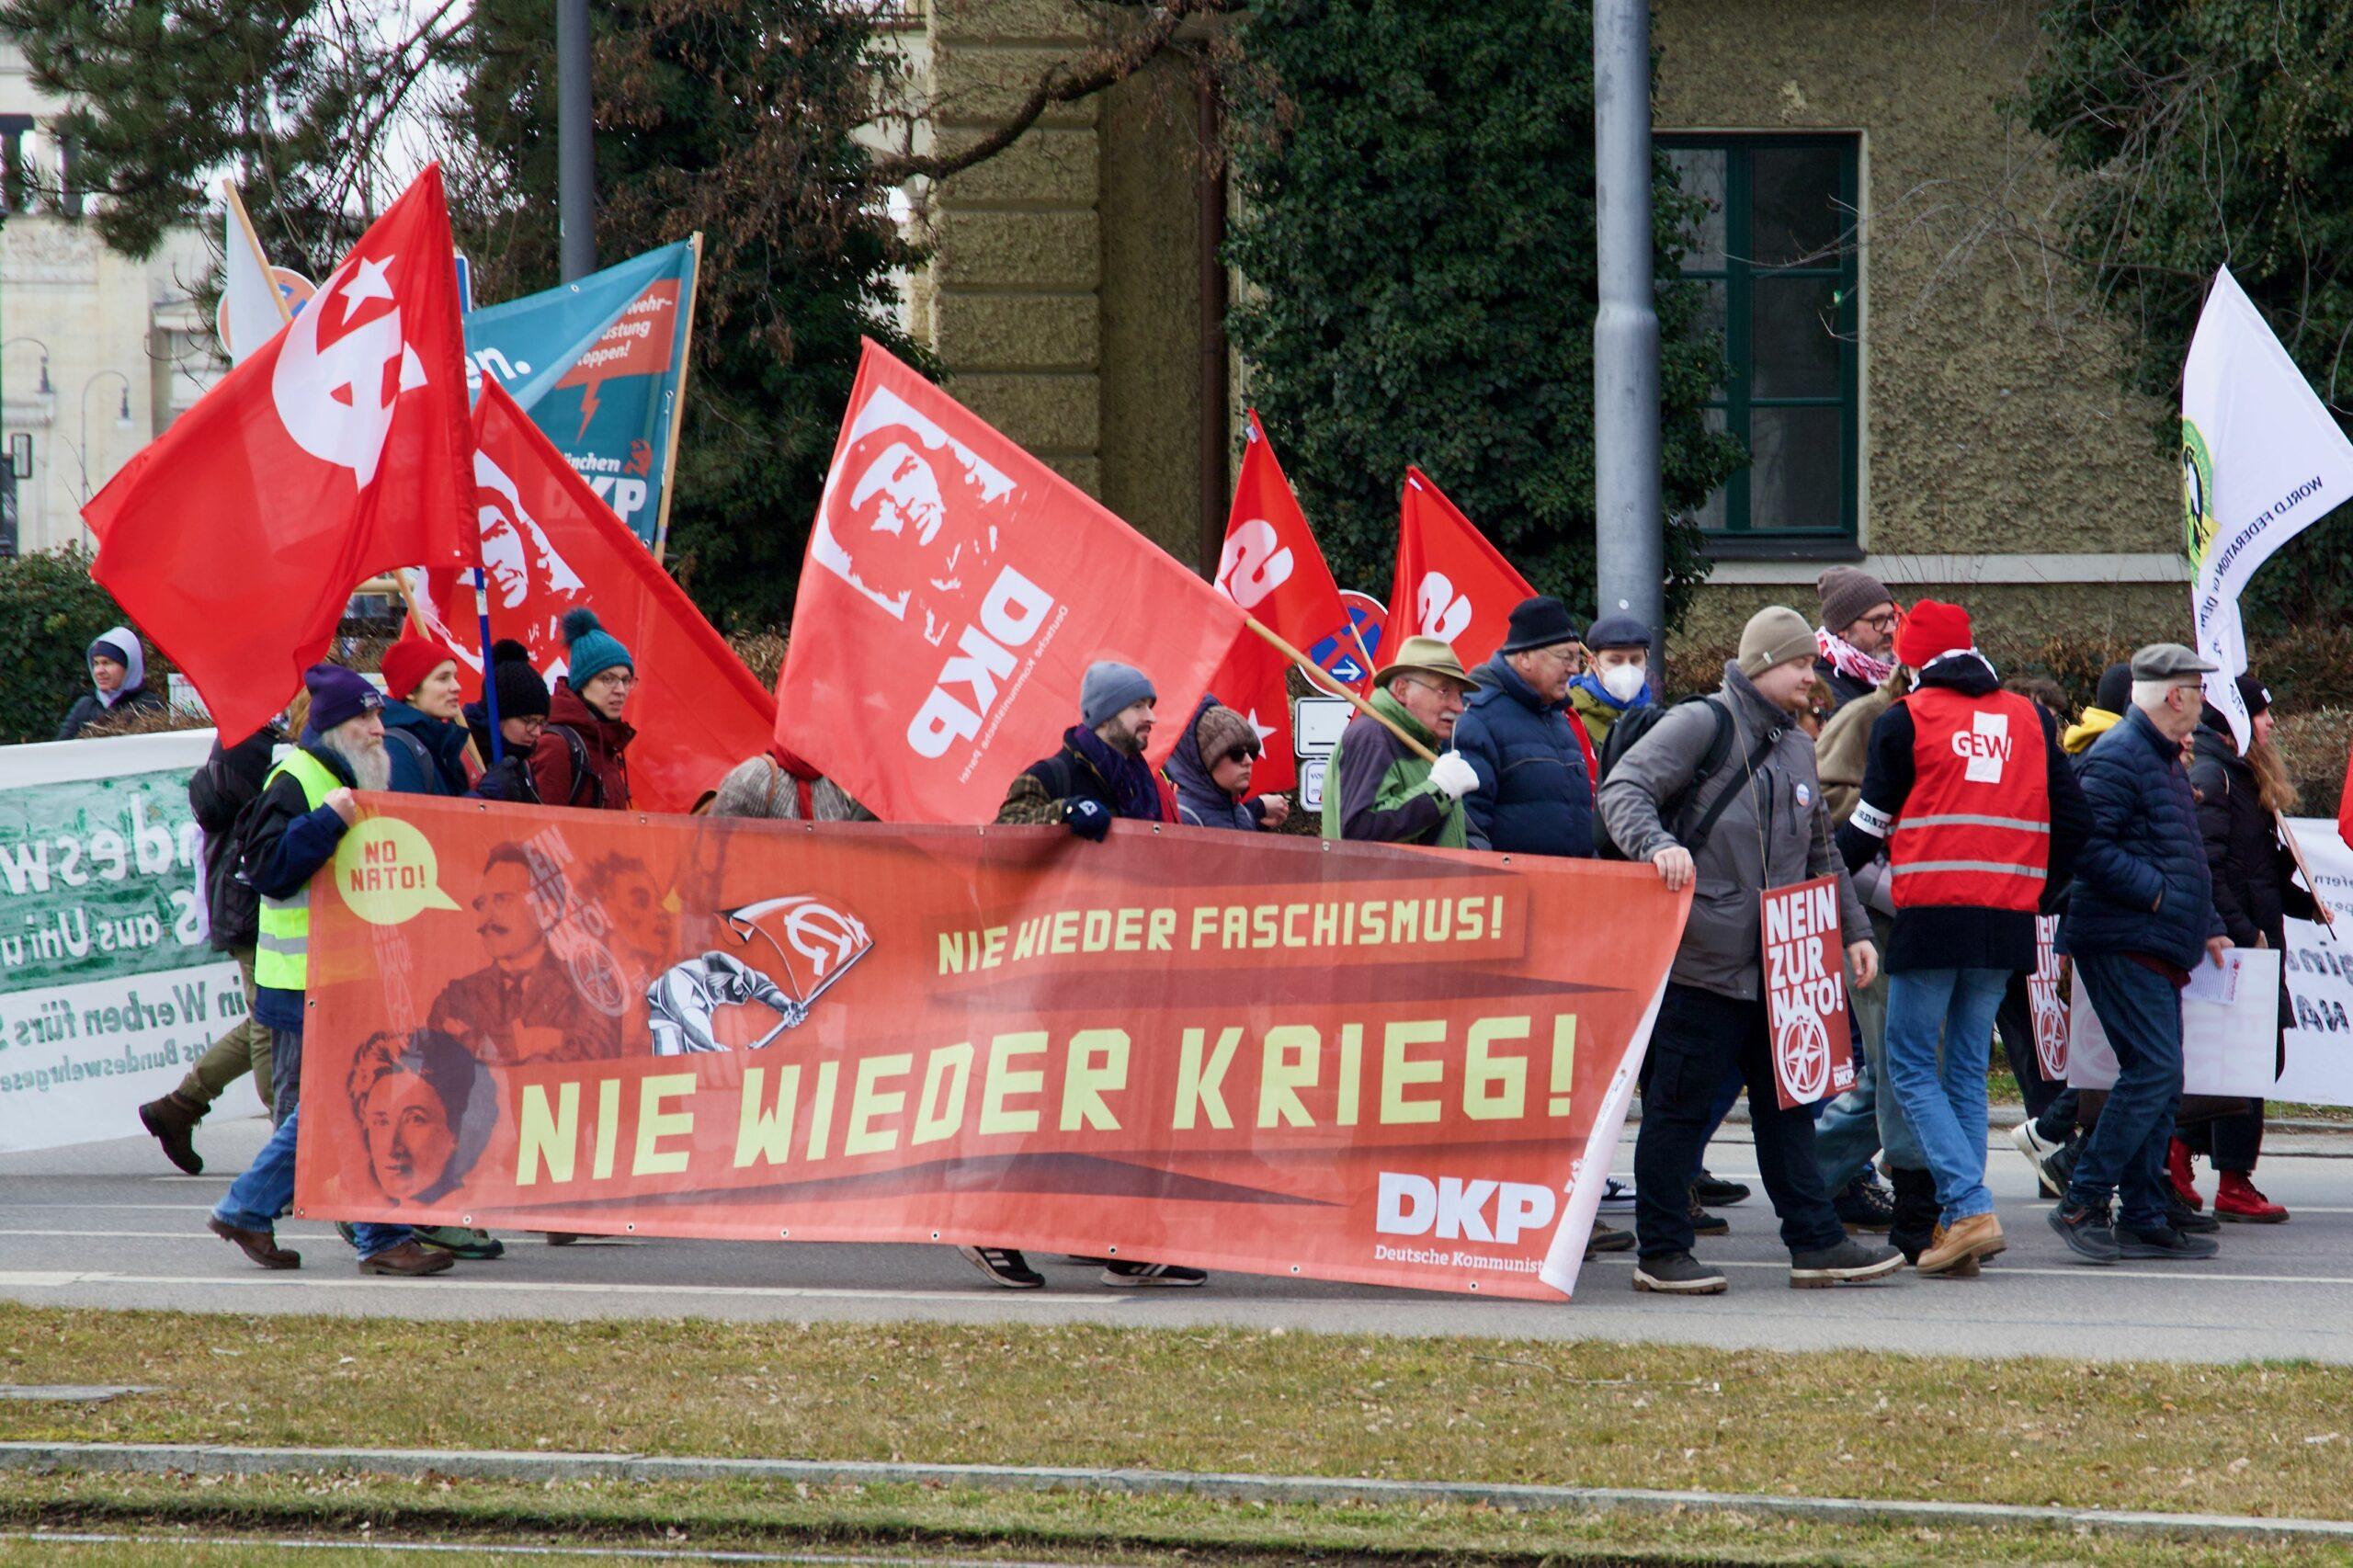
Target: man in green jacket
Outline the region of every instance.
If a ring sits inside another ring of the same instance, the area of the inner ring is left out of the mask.
[[[1413,750],[1396,733],[1375,718],[1360,713],[1347,726],[1328,765],[1324,800],[1323,836],[1332,839],[1484,848],[1470,824],[1461,801],[1477,784],[1476,771],[1460,753],[1447,748],[1433,763]],[[1450,747],[1454,724],[1475,684],[1446,641],[1418,635],[1404,642],[1395,662],[1376,673],[1371,707],[1430,752]]]

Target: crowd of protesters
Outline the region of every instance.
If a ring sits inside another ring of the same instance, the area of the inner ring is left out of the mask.
[[[2154,643],[2109,671],[2080,714],[2049,681],[2001,680],[1962,607],[1926,599],[1905,608],[1867,572],[1839,566],[1820,578],[1818,618],[1774,606],[1750,618],[1714,691],[1667,708],[1654,697],[1651,629],[1621,613],[1582,626],[1560,600],[1538,596],[1514,608],[1502,646],[1472,670],[1439,638],[1413,635],[1393,650],[1328,762],[1320,831],[1331,839],[1645,863],[1692,901],[1644,1062],[1634,1172],[1632,1232],[1597,1222],[1586,1253],[1633,1250],[1638,1291],[1720,1294],[1727,1279],[1693,1253],[1749,1189],[1707,1172],[1704,1151],[1745,1092],[1759,1172],[1799,1288],[1880,1279],[1897,1270],[1966,1279],[2006,1246],[1985,1180],[1988,1059],[1997,1030],[2027,1105],[2010,1141],[2034,1168],[2058,1236],[2085,1262],[2213,1257],[2220,1221],[2276,1224],[2288,1213],[2254,1186],[2264,1102],[2183,1094],[2181,989],[2232,946],[2283,948],[2286,920],[2325,917],[2280,834],[2295,793],[2272,745],[2268,690],[2241,676],[2253,736],[2244,747],[2200,691],[2211,667],[2182,645]],[[565,669],[550,687],[518,642],[493,645],[484,701],[465,702],[460,656],[411,629],[381,658],[382,692],[341,666],[315,665],[284,722],[215,750],[191,780],[213,945],[239,963],[249,1010],[141,1120],[181,1170],[201,1172],[193,1134],[215,1099],[247,1072],[277,1124],[267,1144],[212,1212],[211,1228],[266,1268],[300,1265],[272,1230],[292,1198],[311,878],[356,819],[355,789],[628,810],[633,657],[588,608],[563,618]],[[1260,834],[1285,828],[1290,799],[1251,790],[1262,732],[1211,692],[1187,712],[1164,768],[1150,763],[1158,695],[1147,672],[1106,659],[1086,670],[1076,719],[1056,750],[1014,778],[995,821],[1059,826],[1099,843],[1120,819]],[[1760,966],[1760,893],[1835,876],[1855,1045],[1851,1086],[1813,1106],[1780,1108]],[[2028,992],[2041,916],[2055,916],[2077,1005],[2095,1008],[2120,1066],[2112,1089],[2079,1093],[2041,1072]],[[779,744],[730,771],[699,809],[744,819],[874,820],[832,779]],[[364,1224],[339,1227],[368,1273],[422,1276],[502,1250],[479,1230]],[[64,720],[60,739],[102,715],[151,705],[139,638],[118,627],[88,649],[92,689]],[[1198,1286],[1201,1271],[1133,1260],[1087,1259],[1109,1286]],[[1035,1290],[1045,1278],[1010,1248],[961,1249],[996,1284]],[[2220,1174],[2211,1212],[2194,1182],[2200,1156]]]

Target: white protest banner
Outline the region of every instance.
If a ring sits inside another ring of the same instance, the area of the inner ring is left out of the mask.
[[[2182,993],[2183,1092],[2196,1095],[2267,1097],[2274,1094],[2280,954],[2264,949],[2232,949],[2220,967],[2201,960]],[[2078,1089],[2111,1089],[2119,1074],[2118,1057],[2095,1008],[2084,994],[2079,971],[2076,1004],[2070,1011],[2069,1084]]]
[[[1852,1086],[1854,1073],[1836,877],[1828,876],[1761,893],[1763,960],[1778,1096],[1783,1109],[1813,1103]]]
[[[2353,943],[2346,939],[2353,931],[2290,918],[2282,958],[2294,1022],[2284,1036],[2285,1068],[2267,1097],[2302,1104],[2353,1105]],[[2353,909],[2353,854],[2335,831],[2336,823],[2318,819],[2297,819],[2290,822],[2317,886],[2312,890],[2334,910]]]
[[[173,1089],[217,1036],[244,1015],[244,1004],[236,966],[209,946],[199,831],[187,801],[188,778],[211,749],[213,733],[208,730],[10,747],[0,780],[0,1151],[25,1150],[142,1135],[135,1108]],[[259,1114],[260,1101],[246,1078],[215,1105],[222,1116]]]
[[[2254,574],[2278,549],[2353,494],[2353,447],[2227,268],[2218,273],[2200,315],[2183,371],[2181,460],[2187,551],[2193,567],[2192,610],[2197,649],[2220,669],[2204,679],[2206,699],[2226,715],[2243,748],[2250,722],[2234,681],[2247,667],[2238,598]]]

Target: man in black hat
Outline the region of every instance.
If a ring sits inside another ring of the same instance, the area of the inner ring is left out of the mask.
[[[1477,783],[1464,800],[1474,835],[1495,851],[1574,858],[1592,858],[1593,783],[1577,725],[1567,715],[1569,688],[1584,662],[1578,627],[1559,598],[1537,596],[1513,608],[1505,643],[1473,673],[1479,686],[1455,726],[1454,744],[1477,773]]]

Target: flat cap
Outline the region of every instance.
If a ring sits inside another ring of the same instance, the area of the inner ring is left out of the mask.
[[[2200,658],[2190,649],[2178,643],[2157,643],[2137,650],[2131,662],[2131,677],[2136,681],[2173,679],[2215,672],[2220,667]]]

